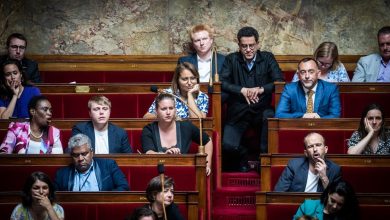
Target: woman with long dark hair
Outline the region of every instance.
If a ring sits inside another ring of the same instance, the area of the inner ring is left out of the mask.
[[[357,131],[353,132],[352,136],[348,141],[348,154],[381,154],[383,155],[390,154],[390,133],[385,131],[385,117],[383,109],[377,104],[369,104],[364,110],[361,117],[359,127]]]
[[[320,200],[306,200],[298,209],[293,219],[295,219],[304,215],[314,217],[319,220],[327,219],[328,220],[355,220],[359,219],[359,208],[357,199],[354,191],[351,185],[343,180],[338,182],[332,182],[325,190],[322,194]]]
[[[54,185],[50,179],[45,173],[39,171],[31,174],[27,179],[24,185],[22,193],[22,204],[18,204],[14,209],[11,215],[10,219],[13,220],[54,220],[64,220],[64,211],[62,207],[58,204],[54,203],[55,195]]]
[[[3,63],[1,68],[0,85],[0,119],[7,119],[11,117],[18,118],[29,118],[28,110],[27,106],[31,98],[35,96],[40,95],[40,90],[36,87],[29,84],[29,81],[24,72],[22,66],[18,60],[10,59]]]

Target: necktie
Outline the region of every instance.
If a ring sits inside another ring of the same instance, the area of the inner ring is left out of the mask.
[[[309,90],[307,94],[308,94],[307,108],[306,113],[313,113],[313,96],[314,92],[313,90]]]

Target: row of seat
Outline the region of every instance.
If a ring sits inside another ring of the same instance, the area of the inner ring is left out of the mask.
[[[62,192],[56,192],[56,201],[65,209],[65,219],[72,219],[105,220],[110,219],[124,219],[131,214],[134,209],[148,203],[144,192]],[[175,192],[175,201],[184,217],[189,220],[196,220],[203,219],[202,215],[204,211],[199,206],[199,198],[198,192],[195,191],[191,192]],[[21,197],[19,192],[0,192],[0,219],[9,219],[10,214],[15,206],[21,202]]]
[[[206,212],[210,199],[210,178],[206,177],[206,156],[197,154],[179,155],[151,155],[129,154],[112,154],[108,155],[96,155],[94,157],[114,159],[127,178],[131,191],[136,192],[144,197],[147,184],[151,178],[158,175],[157,166],[158,163],[164,163],[165,167],[165,174],[175,179],[175,191],[192,194],[196,192],[196,198],[183,200],[186,206],[192,205],[193,201],[196,205],[196,209],[202,210],[202,214]],[[56,170],[71,163],[71,159],[69,155],[65,154],[63,155],[0,155],[0,176],[7,177],[6,181],[1,181],[0,186],[0,194],[10,192],[21,190],[26,177],[34,171],[42,171],[48,174],[54,181]],[[88,206],[92,200],[95,205],[95,197],[99,197],[99,193],[83,194],[84,200],[79,200],[82,196],[71,199],[71,192],[67,200],[77,203],[77,206],[87,206],[86,209],[96,209],[102,205],[96,206]],[[102,195],[101,200],[108,202],[121,204],[123,208],[127,207],[125,203],[132,202],[123,200],[115,202],[117,200],[112,201]],[[6,209],[2,204],[0,198],[0,210]],[[136,204],[137,207],[141,201],[144,204],[148,202],[144,199]],[[15,202],[6,201],[13,205]],[[98,219],[104,219],[101,215]],[[89,220],[95,218],[85,218]],[[61,206],[63,201],[60,199]],[[120,193],[119,196],[125,196]]]

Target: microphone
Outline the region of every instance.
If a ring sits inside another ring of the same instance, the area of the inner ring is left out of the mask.
[[[157,93],[167,94],[170,95],[179,100],[185,105],[189,108],[189,110],[193,111],[197,117],[199,121],[199,127],[200,135],[199,133],[200,139],[200,144],[198,148],[198,153],[202,155],[205,154],[205,148],[203,145],[203,137],[202,132],[203,134],[202,121],[202,117],[195,113],[197,112],[192,108],[180,97],[171,92],[169,92],[163,89],[159,89],[156,85],[152,85],[150,89],[151,89],[152,92]]]
[[[160,176],[161,186],[163,198],[161,199],[163,199],[162,203],[164,218],[164,220],[167,220],[167,217],[165,207],[165,198],[164,193],[165,189],[164,191],[165,175],[164,177],[165,168],[163,163],[158,163],[157,168],[158,172]]]
[[[212,58],[210,64],[210,76],[209,81],[208,92],[211,93],[213,92],[213,59],[215,64],[214,67],[215,72],[214,77],[214,82],[219,82],[218,66],[217,57],[217,50],[215,46],[213,46],[211,50],[212,56]],[[214,60],[213,58],[214,55]]]

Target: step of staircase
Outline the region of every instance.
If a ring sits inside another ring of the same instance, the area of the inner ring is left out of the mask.
[[[222,181],[221,183],[222,187],[214,191],[212,196],[213,200],[212,219],[215,220],[256,220],[256,199],[255,192],[260,190],[260,175],[255,171],[251,171],[246,173],[236,172],[222,172]]]
[[[232,208],[228,209],[222,208],[214,208],[212,212],[212,220],[256,220],[256,210],[254,209],[236,209]]]
[[[258,190],[260,190],[260,175],[255,171],[251,171],[246,173],[236,172],[223,172],[222,175],[221,186],[222,184],[222,187],[228,186],[226,187],[258,187],[257,191]]]

